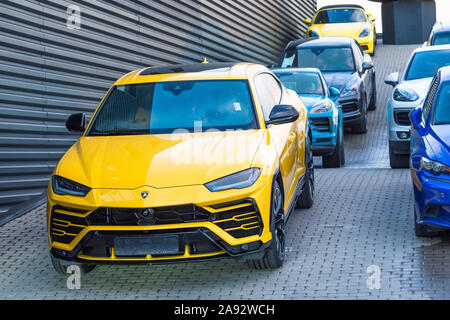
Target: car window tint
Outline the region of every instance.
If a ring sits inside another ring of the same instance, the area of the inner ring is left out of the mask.
[[[343,23],[367,22],[367,18],[362,9],[341,8],[343,9],[333,9],[320,11],[317,15],[315,20],[315,24]]]
[[[353,56],[351,47],[313,47],[311,48],[303,47],[298,48],[298,68],[316,68],[324,72],[350,72],[355,70],[355,62]]]
[[[324,89],[322,85],[322,81],[318,73],[310,72],[291,72],[287,73],[283,72],[281,73],[276,73],[279,79],[281,80],[285,87],[294,91],[298,94],[303,94],[324,95]]]
[[[443,85],[439,93],[435,109],[435,113],[434,120],[435,124],[450,124],[450,83],[448,82],[444,84]]]
[[[356,67],[359,71],[360,70],[362,69],[363,55],[362,55],[358,45],[357,44],[353,42],[352,45]]]
[[[434,45],[443,45],[450,44],[450,32],[443,32],[435,34],[434,41]]]
[[[261,105],[265,120],[269,120],[270,113],[275,105],[279,104],[281,99],[282,93],[281,88],[277,80],[270,74],[265,73],[258,75],[255,79],[255,85],[259,101]]]
[[[210,130],[257,129],[257,123],[249,88],[248,81],[242,80],[205,80],[201,81],[182,81],[151,83],[115,86],[111,93],[99,111],[88,135],[125,135],[148,134],[170,134],[178,130],[193,132]]]
[[[425,78],[430,78],[434,77],[439,69],[446,66],[450,66],[450,50],[437,50],[434,51],[417,52],[414,56],[406,73],[405,80],[413,80]]]
[[[282,62],[281,67],[282,68],[294,68],[298,67],[297,50],[295,49],[293,50],[288,50],[285,55]]]

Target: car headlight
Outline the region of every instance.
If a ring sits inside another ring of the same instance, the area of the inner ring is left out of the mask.
[[[340,96],[341,98],[358,95],[358,83],[356,80],[352,80],[351,82],[347,84],[347,85],[342,91]]]
[[[252,186],[256,182],[259,177],[261,173],[261,168],[251,168],[246,170],[239,172],[233,174],[213,181],[206,184],[205,183],[205,187],[211,192],[215,192],[232,189],[243,189]]]
[[[319,37],[318,33],[314,32],[316,31],[310,30],[308,33],[308,37],[315,37],[319,38]]]
[[[371,32],[370,28],[366,28],[360,33],[359,37],[362,38],[369,36]]]
[[[418,94],[413,90],[407,87],[403,86],[396,86],[398,87],[394,90],[393,97],[395,101],[408,102],[413,102],[418,100],[419,98]]]
[[[443,173],[447,173],[450,174],[450,167],[447,166],[437,161],[431,160],[424,157],[422,157],[421,160],[421,168],[426,171],[433,173],[431,174],[439,175]]]
[[[309,112],[312,113],[324,113],[330,111],[332,107],[331,103],[328,101],[322,101],[318,103],[317,103],[313,106],[311,108]]]
[[[52,179],[52,188],[54,193],[58,195],[67,195],[78,196],[83,197],[87,195],[91,189],[91,188],[88,187],[78,183],[59,176],[53,176]]]

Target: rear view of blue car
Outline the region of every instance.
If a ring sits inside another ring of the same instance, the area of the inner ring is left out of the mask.
[[[422,106],[412,111],[410,117],[412,123],[411,162],[411,171],[414,188],[415,204],[415,231],[417,236],[436,236],[441,230],[450,229],[450,110],[450,67],[446,67],[439,70],[439,71],[433,80],[426,98]]]
[[[313,137],[313,150],[314,156],[323,156],[323,167],[328,168],[338,168],[345,164],[344,138],[343,129],[343,119],[342,110],[336,102],[340,94],[339,90],[327,87],[325,80],[319,69],[313,68],[291,68],[287,69],[273,69],[274,74],[280,79],[287,88],[293,90],[298,93],[308,110],[310,125]]]

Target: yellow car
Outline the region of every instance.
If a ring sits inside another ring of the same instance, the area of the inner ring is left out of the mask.
[[[68,265],[78,264],[82,272],[88,272],[98,264],[151,264],[194,261],[227,257],[245,257],[254,268],[278,268],[283,264],[285,243],[285,224],[294,207],[312,207],[314,191],[314,172],[307,110],[296,93],[288,89],[264,66],[254,64],[205,63],[141,69],[122,77],[109,90],[86,127],[84,114],[73,114],[66,122],[68,130],[83,132],[82,136],[64,155],[54,171],[48,190],[48,232],[52,262],[57,272],[66,273]]]
[[[306,36],[309,38],[314,37],[330,36],[349,37],[354,38],[360,45],[364,51],[370,54],[374,54],[377,40],[375,24],[376,18],[370,14],[366,14],[364,8],[358,5],[333,5],[320,8],[313,19],[305,19],[305,23],[309,25]]]

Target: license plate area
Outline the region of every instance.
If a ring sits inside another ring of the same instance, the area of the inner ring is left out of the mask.
[[[181,254],[179,239],[179,235],[171,235],[160,234],[156,235],[123,236],[114,238],[115,255],[119,257],[141,257],[146,256],[149,254],[153,256],[164,256]]]

